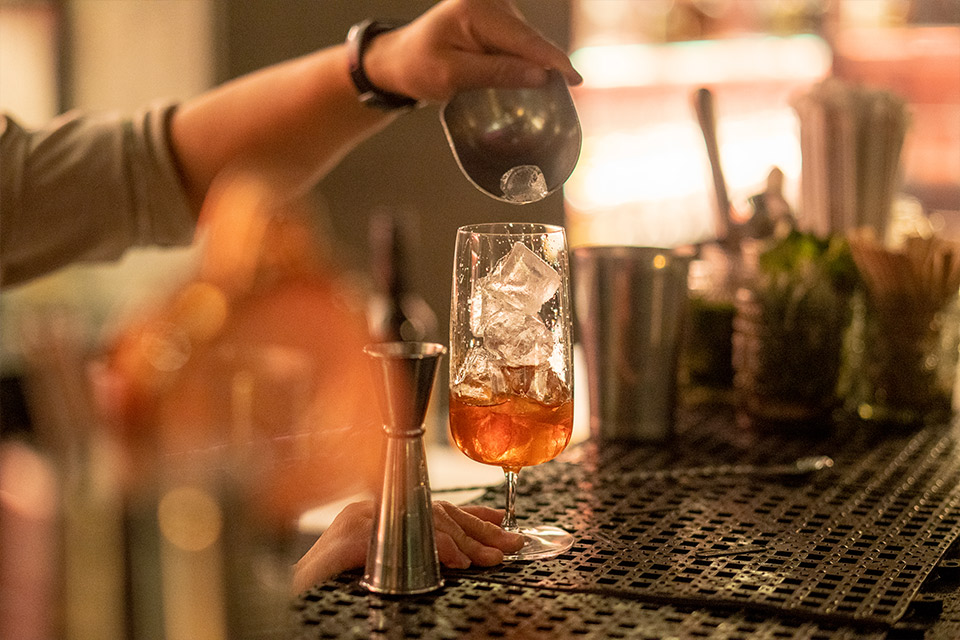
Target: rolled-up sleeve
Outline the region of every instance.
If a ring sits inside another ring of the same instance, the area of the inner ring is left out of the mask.
[[[133,246],[179,246],[191,243],[197,219],[190,207],[169,145],[168,126],[176,105],[159,103],[128,117],[117,114],[92,114],[67,113],[39,129],[27,129],[6,115],[0,116],[0,271],[0,287],[20,283],[73,262],[115,260]]]

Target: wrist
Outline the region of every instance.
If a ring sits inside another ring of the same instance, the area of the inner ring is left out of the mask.
[[[396,28],[397,25],[370,20],[366,20],[355,25],[350,29],[346,41],[349,75],[358,93],[358,100],[365,105],[387,111],[412,108],[417,105],[417,101],[411,97],[389,91],[373,83],[367,73],[366,61],[368,51],[374,39]]]

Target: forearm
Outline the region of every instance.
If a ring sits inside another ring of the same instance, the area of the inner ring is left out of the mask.
[[[322,177],[354,146],[386,125],[395,116],[360,105],[348,74],[345,46],[335,46],[237,79],[182,105],[171,122],[171,137],[188,193],[198,208],[213,179],[224,169],[235,167],[256,170],[286,189],[296,193],[307,189]]]
[[[171,121],[171,141],[192,203],[198,208],[215,176],[231,167],[254,170],[293,196],[313,185],[359,142],[385,126],[398,112],[385,112],[362,105],[349,75],[347,46],[339,45],[239,78],[182,105]],[[428,102],[442,103],[459,90],[482,87],[527,87],[543,85],[547,78],[546,69],[559,69],[571,84],[582,80],[562,50],[545,40],[519,16],[508,0],[449,0],[438,4],[411,24],[375,36],[364,51],[363,66],[371,83],[381,90]]]

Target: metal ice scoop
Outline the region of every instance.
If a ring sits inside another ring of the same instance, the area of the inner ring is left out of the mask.
[[[454,96],[441,110],[441,121],[453,154],[465,176],[481,191],[498,200],[518,204],[540,200],[558,189],[572,173],[579,155],[582,138],[580,123],[573,101],[562,75],[556,71],[549,71],[549,81],[542,87],[515,89],[489,88],[464,91]]]

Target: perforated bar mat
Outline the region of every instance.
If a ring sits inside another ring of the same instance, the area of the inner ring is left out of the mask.
[[[484,584],[465,577],[450,579],[439,594],[398,598],[383,598],[367,593],[359,587],[355,577],[344,576],[337,581],[312,590],[299,600],[297,615],[302,639],[416,638],[445,640],[506,637],[540,640],[615,638],[658,640],[669,638],[722,638],[733,640],[800,638],[812,640],[878,640],[885,637],[884,632],[841,625],[800,620],[778,619],[743,611],[729,611],[638,602],[600,594],[583,594],[490,583]]]
[[[456,580],[431,601],[437,624],[465,625],[483,637],[510,634],[517,624],[534,631],[552,615],[564,615],[563,630],[583,629],[595,637],[664,637],[658,632],[616,631],[617,623],[595,615],[600,610],[629,611],[636,629],[655,628],[680,637],[717,637],[715,624],[733,632],[722,637],[842,638],[847,633],[883,635],[924,608],[921,587],[960,532],[960,454],[956,427],[933,427],[896,435],[859,427],[841,427],[825,438],[816,434],[760,435],[736,429],[730,416],[721,411],[687,417],[677,438],[668,445],[636,447],[582,445],[557,461],[522,471],[517,511],[524,523],[551,522],[572,530],[578,541],[568,553],[551,560],[509,563],[489,570],[444,573]],[[315,631],[328,628],[317,610],[332,611],[331,618],[363,615],[368,633],[373,597],[326,585],[303,608],[317,619]],[[835,467],[803,477],[763,475],[764,470],[816,452],[833,456]],[[523,611],[523,603],[537,611],[529,620],[514,620],[505,627],[488,617]],[[731,474],[722,464],[758,464],[758,474]],[[499,507],[503,498],[499,490],[488,492],[481,501]],[[329,594],[352,602],[329,608]],[[737,635],[740,624],[753,625],[751,634]],[[497,597],[517,604],[496,604]],[[960,629],[959,606],[953,613]],[[949,617],[941,598],[942,617]],[[462,610],[456,603],[474,603]]]

